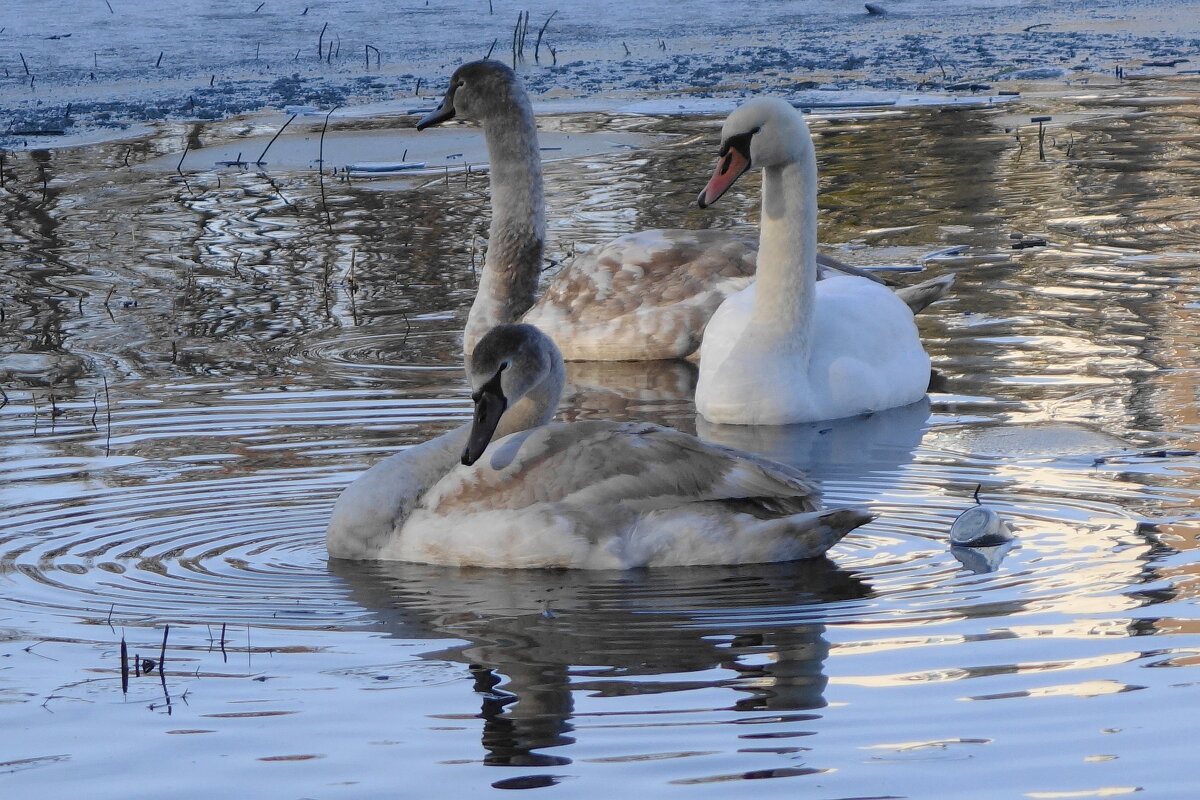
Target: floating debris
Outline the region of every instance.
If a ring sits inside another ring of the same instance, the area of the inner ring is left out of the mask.
[[[410,161],[400,161],[398,162],[361,162],[348,165],[346,169],[352,172],[383,173],[409,170],[422,169],[427,166],[426,162]]]
[[[1007,524],[995,510],[982,504],[965,510],[955,521],[951,527],[950,538],[952,545],[963,547],[973,547],[994,546],[1011,540],[1011,533]]]
[[[950,532],[950,541],[953,546],[964,547],[979,547],[996,546],[1012,540],[1012,534],[1006,522],[994,509],[982,504],[979,498],[979,485],[974,494],[976,505],[961,513],[952,525]]]
[[[937,250],[926,254],[920,257],[918,261],[922,262],[960,255],[969,249],[969,245],[958,245]]]
[[[1014,243],[1011,245],[1012,249],[1024,249],[1032,247],[1047,246],[1048,242],[1044,239],[1038,238],[1028,238]]]

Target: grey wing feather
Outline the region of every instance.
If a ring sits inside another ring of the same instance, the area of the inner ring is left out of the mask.
[[[801,471],[749,454],[704,442],[674,430],[650,424],[588,421],[550,425],[497,442],[472,468],[456,468],[440,486],[436,497],[427,498],[435,511],[513,509],[539,503],[561,503],[600,508],[616,504],[639,510],[669,507],[684,502],[724,500],[752,500],[759,512],[774,515],[814,509],[815,487]]]

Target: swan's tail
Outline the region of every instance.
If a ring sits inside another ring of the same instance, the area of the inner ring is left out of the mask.
[[[793,515],[773,522],[787,526],[783,532],[788,540],[789,560],[795,560],[821,557],[852,530],[873,520],[874,515],[861,509],[843,507]]]
[[[894,291],[909,307],[914,314],[918,313],[933,303],[945,297],[949,292],[955,281],[955,276],[952,272],[922,282],[911,286],[898,288]]]

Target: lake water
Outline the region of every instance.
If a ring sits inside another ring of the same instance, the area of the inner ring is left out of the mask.
[[[1001,107],[814,116],[826,251],[857,264],[914,265],[931,252],[964,245],[964,251],[927,260],[922,277],[956,272],[954,294],[918,317],[939,377],[928,404],[856,420],[776,430],[699,428],[700,434],[810,468],[830,503],[866,504],[879,515],[819,562],[611,574],[461,570],[414,565],[329,563],[322,536],[335,494],[371,462],[469,419],[457,340],[488,223],[485,177],[458,172],[414,181],[318,178],[314,170],[171,169],[186,141],[192,153],[270,129],[252,122],[170,125],[143,139],[65,150],[7,153],[3,167],[0,372],[0,787],[7,796],[295,798],[477,796],[495,789],[541,789],[561,795],[887,797],[1192,797],[1200,657],[1200,398],[1200,131],[1188,84],[1150,81],[1097,93],[1045,95]],[[708,211],[693,202],[715,162],[717,119],[594,114],[554,117],[546,127],[573,136],[639,135],[651,144],[550,162],[546,172],[551,257],[559,259],[620,233],[647,228],[753,226],[759,183],[749,178]],[[691,366],[573,364],[563,418],[649,419],[696,432]],[[977,492],[1016,532],[1012,549],[951,551],[947,531]],[[380,123],[353,122],[335,130],[394,135]],[[1053,115],[1040,159],[1034,114]],[[297,121],[294,134],[315,138],[321,120]]]

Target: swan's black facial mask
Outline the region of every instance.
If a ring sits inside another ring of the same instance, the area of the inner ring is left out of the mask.
[[[454,103],[454,96],[457,88],[461,85],[460,81],[452,80],[451,84],[444,97],[441,105],[418,121],[416,128],[419,131],[435,126],[454,118],[456,113]]]
[[[507,401],[501,385],[501,376],[506,365],[502,365],[495,375],[476,392],[472,396],[475,406],[475,410],[472,427],[468,437],[468,442],[462,454],[461,463],[469,466],[476,462],[481,456],[493,437],[499,422],[507,407]]]
[[[722,143],[718,164],[712,177],[698,197],[698,203],[701,208],[705,208],[721,197],[728,189],[751,165],[750,149],[752,137],[760,130],[756,127],[748,132],[731,136]]]

